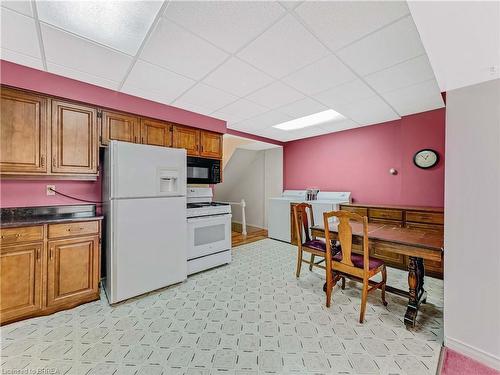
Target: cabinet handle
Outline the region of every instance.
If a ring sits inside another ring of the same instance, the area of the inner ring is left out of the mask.
[[[40,249],[37,249],[36,253],[36,257],[37,261],[40,261]]]
[[[40,158],[40,164],[43,168],[45,165],[45,158],[46,157],[42,156]]]
[[[56,167],[56,158],[54,157],[52,157],[52,166],[55,167]]]
[[[203,145],[201,145],[201,152],[203,152]]]
[[[19,238],[21,237],[21,234],[19,233],[14,233],[16,234],[6,235],[1,235],[0,237],[1,239],[5,239],[10,237],[14,237]]]
[[[53,248],[50,248],[49,255],[49,259],[52,260],[53,258]]]

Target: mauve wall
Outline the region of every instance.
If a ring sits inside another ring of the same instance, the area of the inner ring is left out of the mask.
[[[163,104],[107,89],[82,82],[2,60],[0,60],[0,75],[2,84],[64,98],[103,107],[174,122],[222,133],[226,133],[226,125],[224,121]],[[2,179],[0,183],[0,207],[42,206],[47,205],[80,204],[80,202],[59,196],[47,196],[45,189],[46,184],[55,184],[57,189],[64,193],[88,200],[100,201],[101,197],[101,185],[99,181],[71,181],[57,180],[53,181],[35,180],[8,180]]]
[[[403,117],[399,120],[286,143],[284,147],[284,189],[302,189],[310,187],[328,191],[351,191],[354,202],[378,204],[433,206],[443,207],[444,202],[444,177],[445,109],[440,109]],[[440,156],[440,164],[429,170],[423,170],[413,165],[413,156],[416,151],[423,148],[429,148],[437,150]],[[391,167],[397,169],[398,175],[390,175],[388,171]]]

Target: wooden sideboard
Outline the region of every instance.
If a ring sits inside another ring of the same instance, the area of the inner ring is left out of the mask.
[[[99,299],[101,224],[101,219],[95,220],[35,225],[19,227],[6,227],[0,229],[0,280],[1,290],[0,325],[27,318],[49,314],[95,300]]]
[[[417,228],[422,228],[439,231],[444,231],[444,208],[409,206],[374,205],[362,204],[340,204],[340,210],[354,212],[362,216],[367,216],[371,223],[389,224],[402,227]],[[389,248],[385,249],[378,247],[375,249],[370,249],[370,256],[381,259],[389,266],[400,269],[407,270],[409,261],[407,256],[398,253],[393,251]],[[426,274],[430,276],[443,279],[443,266],[442,261],[430,260],[424,260],[425,266]],[[297,244],[297,235],[294,226],[293,207],[292,203],[290,208],[291,222],[291,244]],[[315,218],[317,224],[321,224],[322,218]]]
[[[209,158],[222,159],[222,134],[212,132],[156,119],[152,119],[117,111],[112,111],[83,103],[78,103],[37,93],[2,86],[0,96],[1,101],[0,134],[0,172],[3,178],[48,178],[85,179],[95,180],[99,174],[99,147],[106,147],[110,140],[116,140],[167,147],[185,148],[188,155]]]

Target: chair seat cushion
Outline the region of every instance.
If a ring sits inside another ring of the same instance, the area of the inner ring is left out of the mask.
[[[311,240],[306,242],[301,245],[304,247],[306,247],[321,251],[326,252],[326,244],[324,241],[319,239],[314,239],[316,240]]]
[[[351,256],[351,260],[354,266],[358,268],[363,268],[364,264],[364,259],[363,255],[352,253]],[[369,269],[371,270],[379,267],[380,266],[384,264],[385,263],[381,260],[375,258],[369,257]],[[341,251],[334,255],[333,260],[339,262],[342,260],[342,253]]]

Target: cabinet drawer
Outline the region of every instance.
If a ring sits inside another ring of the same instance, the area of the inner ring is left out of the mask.
[[[403,213],[401,210],[385,209],[380,209],[370,208],[369,210],[369,214],[370,218],[388,219],[393,220],[402,220],[403,218]]]
[[[370,255],[377,258],[381,259],[385,261],[389,264],[395,265],[400,267],[404,267],[406,263],[405,260],[405,256],[397,253],[397,246],[385,243],[380,243],[375,241],[370,244]]]
[[[394,226],[402,227],[402,221],[391,220],[383,219],[370,219],[369,222],[371,223],[386,224]]]
[[[427,229],[429,230],[440,231],[442,232],[444,230],[443,225],[437,224],[418,223],[414,222],[406,222],[405,226],[408,228]]]
[[[98,221],[90,221],[86,222],[76,222],[60,224],[53,224],[49,225],[48,234],[48,238],[59,238],[80,235],[93,234],[98,233],[99,229],[99,225]]]
[[[32,226],[30,227],[4,228],[0,229],[0,238],[2,244],[12,244],[26,242],[43,241],[43,226]]]
[[[441,213],[426,212],[412,211],[407,211],[406,214],[406,221],[411,222],[425,223],[432,224],[444,224],[444,215]]]
[[[341,210],[350,212],[358,214],[362,216],[367,216],[368,212],[367,208],[361,207],[342,206],[340,206],[340,208]]]

